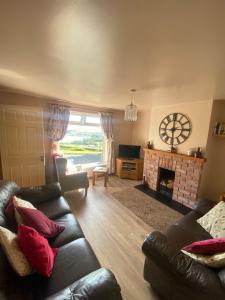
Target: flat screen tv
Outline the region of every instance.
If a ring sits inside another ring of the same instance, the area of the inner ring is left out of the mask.
[[[141,146],[133,145],[124,145],[120,144],[119,147],[119,149],[118,154],[120,158],[131,159],[139,159],[140,157],[140,152]]]

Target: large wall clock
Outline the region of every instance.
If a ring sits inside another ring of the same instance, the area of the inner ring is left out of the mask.
[[[164,142],[172,146],[172,147],[182,143],[186,141],[190,135],[191,131],[191,123],[188,117],[185,115],[181,113],[172,113],[168,115],[167,115],[161,122],[159,126],[159,134],[163,142]]]

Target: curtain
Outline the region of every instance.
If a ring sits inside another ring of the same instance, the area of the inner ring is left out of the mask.
[[[106,162],[109,172],[109,174],[111,174],[115,173],[115,155],[114,138],[113,133],[112,118],[112,114],[108,113],[100,113],[100,119],[101,127],[103,131],[103,133],[106,139]]]
[[[48,121],[47,135],[50,140],[56,141],[60,141],[65,135],[67,128],[69,120],[70,115],[70,111],[68,107],[60,105],[52,105],[51,108],[51,110]]]
[[[48,118],[46,126],[47,143],[46,148],[46,179],[47,183],[52,182],[56,180],[56,172],[55,168],[54,159],[55,155],[57,155],[56,151],[57,147],[57,142],[61,140],[65,136],[67,129],[69,121],[70,114],[70,110],[69,107],[55,104],[52,104],[48,113]]]

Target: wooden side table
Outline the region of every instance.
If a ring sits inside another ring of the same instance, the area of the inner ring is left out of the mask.
[[[93,171],[92,179],[92,183],[94,187],[96,180],[98,176],[101,177],[105,176],[104,177],[104,187],[107,187],[108,177],[108,169],[105,167],[96,167]]]

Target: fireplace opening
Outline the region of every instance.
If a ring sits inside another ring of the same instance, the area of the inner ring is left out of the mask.
[[[173,190],[174,183],[175,177],[175,171],[163,168],[160,167],[159,170],[158,182],[157,187],[157,191],[163,195],[167,196],[168,198],[172,200]]]

